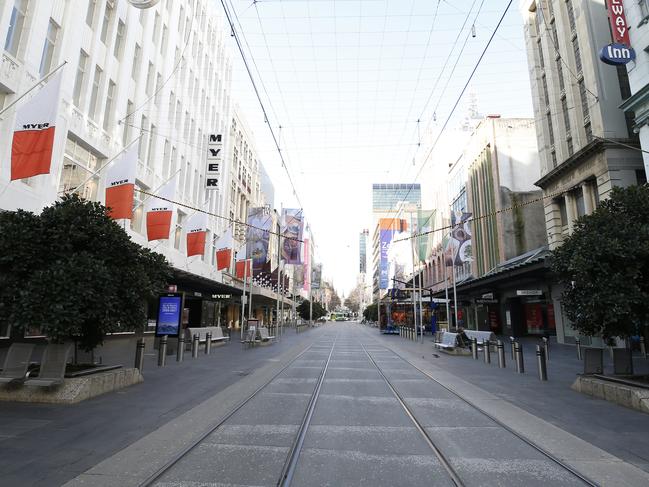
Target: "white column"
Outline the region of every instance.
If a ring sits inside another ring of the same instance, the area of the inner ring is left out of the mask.
[[[574,226],[574,222],[576,218],[576,210],[574,204],[574,196],[570,193],[566,193],[564,196],[564,200],[566,208],[567,219],[568,229],[568,234],[572,234]]]

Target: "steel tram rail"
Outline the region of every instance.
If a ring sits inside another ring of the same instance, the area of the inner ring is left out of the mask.
[[[245,406],[264,389],[290,367],[300,358],[314,347],[316,343],[312,343],[295,357],[291,360],[267,381],[259,387],[251,394],[243,400],[229,412],[215,425],[202,434],[189,445],[181,450],[168,462],[162,466],[142,482],[139,485],[139,487],[150,487],[187,455],[203,442],[206,438],[217,430],[235,414]],[[319,394],[320,387],[325,370],[328,366],[337,336],[336,334],[326,363],[321,372],[316,388],[315,388],[305,414],[306,419],[310,407],[315,405],[313,398],[316,393]],[[297,436],[294,445],[297,444]],[[300,431],[297,432],[299,437]],[[290,450],[293,451],[294,447]]]
[[[386,347],[375,339],[373,339],[378,345],[391,352],[404,362],[408,364],[421,373],[427,378],[440,386],[467,404],[516,437],[536,450],[544,456],[589,486],[594,487],[599,487],[599,485],[582,474],[543,448],[519,433],[481,408],[440,382],[431,375],[395,351]]]

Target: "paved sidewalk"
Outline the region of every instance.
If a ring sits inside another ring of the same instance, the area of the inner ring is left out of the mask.
[[[62,484],[167,423],[258,369],[275,364],[281,354],[295,348],[305,347],[318,337],[327,326],[296,333],[288,329],[280,342],[244,351],[235,336],[229,345],[213,348],[210,356],[205,356],[202,351],[196,360],[186,353],[184,363],[175,363],[175,356],[169,356],[165,368],[157,368],[157,356],[150,349],[145,357],[144,383],[91,399],[75,405],[50,405],[0,402],[0,485],[27,487],[32,486],[56,486]],[[130,353],[128,363],[133,359]]]
[[[535,349],[538,339],[526,338],[521,340],[524,346],[525,374],[517,374],[511,357],[508,342],[506,346],[506,369],[498,368],[497,355],[492,352],[491,365],[486,365],[481,354],[478,361],[469,356],[453,356],[434,350],[431,335],[426,336],[424,344],[412,342],[396,335],[381,335],[376,329],[366,328],[372,331],[381,343],[396,343],[435,366],[452,373],[473,384],[507,401],[644,470],[649,472],[649,415],[573,391],[570,387],[578,373],[583,372],[583,364],[577,359],[575,347],[552,342],[550,346],[550,359],[548,363],[548,382],[542,382],[538,379]],[[649,373],[649,361],[637,356],[633,359],[636,373]],[[608,351],[604,351],[606,372],[613,372]]]

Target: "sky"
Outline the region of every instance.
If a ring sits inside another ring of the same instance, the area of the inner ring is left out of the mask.
[[[476,99],[480,114],[498,114],[509,117],[531,117],[533,113],[521,14],[514,0],[455,112],[451,111],[510,0],[256,0],[225,0],[234,13],[235,27],[267,111],[268,122],[278,137],[286,168],[284,168],[232,37],[231,44],[234,61],[232,95],[254,133],[257,152],[275,184],[276,207],[302,207],[313,232],[316,245],[315,259],[323,264],[323,276],[346,296],[356,284],[359,270],[359,232],[371,226],[371,183],[421,183],[423,195],[435,174],[425,170],[435,157],[423,158],[426,147],[418,145],[425,133],[435,138],[449,117],[448,129],[455,127],[466,114],[470,95]]]

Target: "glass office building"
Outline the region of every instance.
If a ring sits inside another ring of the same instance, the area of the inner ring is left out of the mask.
[[[421,188],[420,184],[373,184],[372,192],[373,198],[373,211],[378,211],[393,210],[397,209],[399,203],[403,202],[420,206],[421,202]]]

